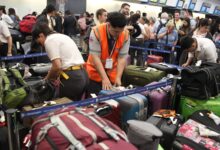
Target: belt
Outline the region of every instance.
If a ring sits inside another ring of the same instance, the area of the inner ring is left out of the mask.
[[[69,76],[65,73],[66,71],[77,70],[83,69],[83,66],[81,65],[76,65],[78,66],[73,66],[69,67],[66,69],[60,72],[60,74],[63,78],[67,80],[68,78],[69,80]]]

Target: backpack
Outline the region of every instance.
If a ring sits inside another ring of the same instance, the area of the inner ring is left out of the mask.
[[[165,27],[165,23],[164,25],[160,19],[159,22],[160,23],[157,29],[156,34],[156,41],[157,39],[158,41],[157,36],[161,28]]]
[[[121,129],[111,122],[103,118],[101,118],[92,111],[87,110],[89,109],[77,108],[73,106],[60,109],[55,111],[38,117],[32,125],[31,132],[31,145],[30,149],[40,150],[43,149],[47,149],[62,150],[66,149],[77,150],[86,150],[84,149],[92,150],[107,149],[116,150],[120,149],[133,150],[138,150],[133,145],[129,143],[126,135]]]
[[[9,69],[9,73],[7,73],[3,70],[0,70],[0,75],[2,79],[1,95],[2,99],[2,104],[6,106],[8,108],[15,108],[17,107],[23,102],[27,95],[27,91],[26,89],[27,85],[25,81],[23,79],[20,73],[17,69]]]
[[[22,33],[31,33],[32,31],[33,26],[36,24],[36,16],[28,15],[26,16],[19,22],[20,30]]]

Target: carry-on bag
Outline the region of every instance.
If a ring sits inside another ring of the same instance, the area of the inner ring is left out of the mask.
[[[168,74],[178,75],[180,72],[179,70],[183,69],[179,66],[176,66],[172,64],[162,63],[152,63],[147,66],[154,68],[155,68],[162,71],[166,72]]]
[[[160,110],[156,112],[146,120],[148,121],[146,122],[151,123],[156,126],[162,131],[163,135],[160,141],[161,146],[167,150],[168,150],[172,149],[172,145],[174,140],[175,140],[176,134],[178,130],[180,125],[183,121],[183,119],[181,115],[177,115],[174,110]]]
[[[163,57],[162,56],[154,55],[148,55],[147,58],[147,64],[155,63],[159,63],[163,61]]]
[[[199,67],[195,66],[189,66],[185,68],[181,71],[182,83],[182,95],[195,98],[197,99],[206,100],[210,98],[211,97],[216,96],[219,94],[220,84],[220,77],[219,79],[220,73],[220,65],[215,63],[210,63],[206,62],[208,63],[201,63],[203,64]]]
[[[121,123],[122,128],[126,130],[127,128],[127,121],[130,120],[134,119],[141,120],[146,120],[148,111],[148,100],[144,95],[138,94],[134,94],[126,96],[125,96],[114,99],[115,100],[119,103],[119,105],[121,112]],[[100,93],[100,95],[107,95],[115,93],[120,91],[101,90]]]
[[[127,133],[129,141],[133,144],[140,150],[158,150],[159,145],[159,141],[162,136],[162,132],[157,127],[152,124],[149,123],[145,121],[133,120],[129,120],[128,123],[129,127],[128,128],[128,133]]]
[[[203,101],[196,99],[188,97],[181,96],[180,105],[179,104],[179,109],[178,109],[180,114],[182,114],[185,119],[186,119],[196,111],[199,110],[207,109],[207,110],[211,111],[220,116],[220,98],[219,96],[215,98],[211,98],[208,100],[203,100]]]
[[[43,115],[36,119],[32,126],[31,131],[31,149],[39,150],[46,149],[69,149],[82,150],[107,149],[116,150],[120,149],[133,150],[137,150],[133,145],[129,143],[126,135],[121,129],[109,121],[105,119],[101,118],[93,112],[87,112],[80,108],[72,107],[67,107],[62,109]]]
[[[145,86],[145,85],[150,83],[154,81],[158,81],[167,75],[166,74],[164,71],[160,71],[156,69],[149,67],[142,67],[131,65],[130,65],[126,67],[124,71],[122,81],[124,86],[127,86],[131,84],[134,85],[141,86]]]

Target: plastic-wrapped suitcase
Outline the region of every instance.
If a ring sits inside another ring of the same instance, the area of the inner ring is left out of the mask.
[[[164,71],[168,74],[178,75],[180,72],[178,71],[182,69],[182,67],[176,65],[164,63],[152,63],[147,66],[149,66],[153,68],[155,68],[159,70]]]
[[[163,57],[162,56],[152,55],[148,55],[147,58],[147,64],[154,63],[158,62],[156,63],[158,63],[163,61]]]
[[[146,122],[151,123],[156,126],[162,131],[163,135],[160,141],[161,146],[167,150],[171,150],[172,148],[173,141],[175,140],[176,134],[178,130],[181,123],[182,123],[183,119],[181,115],[175,115],[175,116],[172,122],[170,118],[157,117],[159,116],[157,116],[153,115],[146,120],[148,121]],[[171,110],[167,110],[167,112],[169,111]]]
[[[206,109],[211,111],[220,116],[220,96],[219,96],[215,98],[211,98],[208,100],[200,100],[188,97],[181,96],[180,105],[179,104],[179,109],[178,109],[180,114],[182,114],[185,119],[186,119],[196,111],[199,110]]]
[[[124,86],[127,86],[131,84],[134,85],[141,86],[145,86],[145,85],[150,83],[154,81],[158,81],[167,75],[166,74],[164,71],[160,71],[154,68],[148,67],[142,67],[131,65],[130,65],[126,67],[123,74],[123,78],[122,81]]]
[[[116,99],[115,100],[119,102],[119,106],[121,111],[121,120],[122,128],[126,130],[127,126],[127,121],[130,120],[134,119],[141,120],[146,120],[147,116],[148,108],[148,100],[144,95],[138,94],[133,94],[131,95],[120,97]],[[100,93],[102,95],[107,95],[115,93],[114,91],[101,90]]]

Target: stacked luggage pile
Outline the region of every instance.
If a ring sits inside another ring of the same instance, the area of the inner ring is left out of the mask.
[[[124,87],[115,87],[111,90],[101,90],[98,97],[77,102],[73,102],[67,98],[56,98],[57,90],[51,83],[46,83],[42,80],[51,64],[33,64],[29,66],[32,77],[23,78],[23,74],[27,74],[26,65],[9,65],[0,71],[1,95],[1,100],[5,110],[11,108],[20,110],[12,113],[7,111],[7,124],[9,136],[9,147],[12,149],[48,149],[76,149],[80,150],[87,149],[91,150],[98,149],[126,149],[131,150],[140,149],[155,150],[159,149],[170,150],[216,150],[220,149],[220,125],[219,97],[220,81],[220,65],[212,63],[203,63],[200,67],[192,66],[183,69],[176,65],[152,61],[149,61],[149,65],[143,66],[128,65],[124,71],[122,80]],[[4,127],[7,125],[2,116],[0,119],[0,126]],[[39,116],[38,111],[45,113]],[[15,118],[15,113],[21,116]],[[0,112],[0,117],[5,114]],[[1,134],[4,131],[0,129]]]

